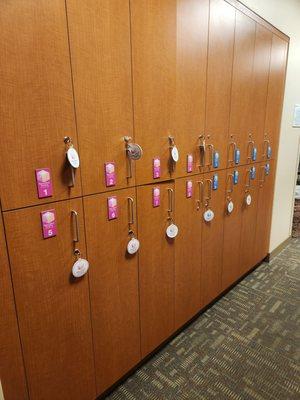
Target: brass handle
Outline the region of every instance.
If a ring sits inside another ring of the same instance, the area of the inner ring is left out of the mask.
[[[134,202],[133,198],[129,197],[127,198],[128,204],[128,221],[129,229],[134,223]]]
[[[197,206],[197,210],[201,209],[200,208],[200,205],[203,204],[203,192],[204,186],[203,181],[197,181],[198,185],[199,193],[199,198],[196,202]]]
[[[265,172],[265,166],[262,166],[261,168],[261,172],[260,177],[261,175],[260,182],[260,187],[263,187],[264,182],[265,184],[265,180],[266,172],[265,174],[266,170]]]
[[[234,178],[233,174],[229,174],[227,178],[226,192],[229,194],[233,192],[234,186],[233,180]],[[229,190],[228,187],[228,182],[229,184]]]
[[[168,212],[170,215],[173,211],[173,205],[174,197],[173,199],[174,190],[170,188],[166,189],[168,190]]]
[[[204,199],[208,201],[211,199],[212,191],[212,181],[211,179],[207,179],[206,181],[207,189],[208,187],[207,195],[208,196]]]
[[[249,170],[247,170],[246,175],[246,187],[247,189],[251,187],[251,171]]]
[[[229,158],[228,160],[228,163],[234,163],[235,160],[234,159],[235,151],[237,147],[237,146],[236,142],[231,142],[229,145],[229,156],[230,158],[230,150],[233,149],[232,155],[232,159]]]
[[[248,144],[248,148],[247,146],[248,152],[247,159],[250,160],[252,159],[252,152],[254,148],[254,141],[249,141]],[[250,152],[249,150],[250,148]]]
[[[264,141],[264,149],[263,158],[267,158],[267,150],[270,145],[270,140],[266,139]]]
[[[78,213],[74,210],[72,210],[71,213],[72,220],[73,234],[73,242],[75,243],[79,242],[79,232],[78,217]]]
[[[214,146],[212,144],[208,144],[207,146],[210,150],[210,161],[207,165],[206,163],[206,166],[212,166],[213,164],[213,158]]]

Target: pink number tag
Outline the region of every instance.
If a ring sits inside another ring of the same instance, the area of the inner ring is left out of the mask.
[[[44,168],[42,169],[36,169],[35,171],[36,181],[38,193],[38,198],[42,198],[51,197],[53,194],[53,190],[51,178],[50,169],[48,168]]]
[[[187,171],[188,173],[192,172],[193,168],[193,156],[192,154],[188,154],[187,157]]]
[[[160,206],[160,189],[158,187],[154,187],[156,188],[153,188],[153,207],[157,207]]]
[[[43,238],[45,239],[56,236],[57,234],[56,217],[54,208],[50,210],[48,210],[41,212],[41,218],[43,234]]]
[[[160,159],[161,158],[157,157],[153,159],[153,177],[154,179],[159,178],[160,178],[161,172],[161,168]]]
[[[106,186],[108,187],[117,185],[116,184],[116,180],[115,163],[113,162],[108,162],[104,164],[105,172],[105,176]]]
[[[111,196],[113,197],[108,197],[108,217],[109,220],[115,219],[118,217],[118,213],[117,198],[116,196]]]
[[[187,181],[186,184],[186,196],[187,198],[191,198],[193,193],[193,182],[191,181]]]

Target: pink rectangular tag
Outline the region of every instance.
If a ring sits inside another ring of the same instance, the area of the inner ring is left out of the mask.
[[[153,159],[153,177],[154,179],[159,178],[160,178],[161,174],[161,168],[160,159],[161,158],[157,157]]]
[[[116,178],[115,163],[113,162],[107,162],[104,164],[105,174],[106,187],[115,186],[116,184]]]
[[[51,197],[53,194],[53,189],[52,185],[50,169],[48,168],[44,168],[42,169],[37,169],[35,170],[36,182],[38,193],[38,198],[42,198]]]
[[[110,196],[112,197],[108,197],[107,201],[108,209],[108,219],[110,220],[115,219],[118,217],[118,213],[117,198],[116,196]]]
[[[153,207],[157,207],[160,206],[160,188],[156,187],[154,188],[153,189]]]
[[[191,198],[193,193],[193,182],[191,181],[187,181],[186,184],[186,196],[187,198]]]
[[[56,217],[54,208],[50,210],[48,210],[41,212],[41,220],[42,224],[43,238],[45,239],[56,236],[57,234]]]
[[[187,157],[187,172],[189,173],[193,171],[193,156],[192,154],[188,154]]]

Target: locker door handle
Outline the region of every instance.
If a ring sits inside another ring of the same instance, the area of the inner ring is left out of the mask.
[[[234,157],[237,146],[236,142],[230,142],[229,145],[229,158],[230,156],[230,152],[232,148],[232,159],[230,158],[228,159],[228,163],[234,163],[235,159],[234,161]]]
[[[247,151],[248,149],[247,154],[248,152],[247,157],[247,158],[250,162],[252,158],[252,154],[254,147],[254,141],[252,140],[248,142],[248,146]]]
[[[227,178],[227,183],[226,187],[227,186],[226,190],[227,194],[231,194],[232,193],[234,188],[234,184],[233,182],[234,178],[233,174],[229,174]],[[229,184],[229,190],[228,187],[228,182]]]
[[[211,179],[207,179],[206,181],[206,185],[208,190],[207,191],[207,197],[205,197],[206,204],[207,206],[210,199],[211,199],[212,191],[212,181]]]
[[[267,159],[267,156],[268,148],[270,145],[270,140],[266,139],[264,141],[264,147],[263,158]]]
[[[135,224],[134,223],[134,201],[132,197],[128,197],[127,199],[128,203],[128,220],[129,230],[131,230],[131,225]]]
[[[251,186],[251,171],[249,170],[247,170],[246,175],[246,189],[249,189]]]
[[[203,205],[203,198],[204,194],[203,196],[204,186],[203,181],[197,181],[198,185],[199,193],[199,197],[197,201],[196,202],[197,206],[197,210],[199,210],[201,205],[202,203]]]
[[[214,146],[212,144],[208,144],[207,146],[210,150],[210,161],[207,165],[206,163],[206,166],[212,166],[213,164],[213,160]]]
[[[72,210],[71,213],[72,220],[73,234],[73,241],[74,243],[78,243],[79,241],[79,230],[78,217],[78,213],[74,210]]]
[[[265,166],[262,166],[261,169],[261,173],[260,177],[261,175],[260,182],[260,187],[264,187],[263,186],[265,182],[265,178],[266,174]]]
[[[171,188],[166,189],[168,190],[168,213],[169,215],[173,213],[173,209],[174,195],[174,190]]]

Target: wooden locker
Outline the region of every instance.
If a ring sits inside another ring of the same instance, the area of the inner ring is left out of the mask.
[[[4,213],[4,216],[16,303],[22,347],[30,397],[31,400],[73,399],[88,400],[96,397],[91,325],[89,295],[88,276],[76,279],[71,276],[72,266],[76,259],[73,253],[76,245],[85,257],[85,244],[82,201],[78,199],[68,201],[58,202]],[[57,235],[43,240],[40,212],[55,209],[57,226]],[[78,212],[79,235],[79,243],[72,242],[76,237],[76,223],[71,218],[71,210]]]
[[[222,269],[223,247],[224,204],[225,183],[226,171],[222,170],[214,173],[208,173],[203,175],[203,189],[201,197],[202,201],[202,258],[202,276],[201,283],[202,303],[204,306],[208,304],[218,296],[222,290]],[[215,217],[209,222],[204,221],[204,212],[212,210]],[[218,177],[218,189],[214,191],[211,187],[215,173]]]
[[[254,268],[256,258],[254,252],[256,223],[258,199],[258,163],[253,166],[244,166],[241,171],[241,181],[243,193],[242,212],[242,225],[240,241],[240,254],[241,276],[249,271],[253,266]],[[256,174],[255,179],[250,179],[250,170],[254,167],[256,170]],[[249,194],[251,198],[251,204],[247,206],[246,199]]]
[[[213,170],[212,156],[214,151],[218,152],[220,157],[219,164],[219,168],[225,168],[227,164],[227,150],[230,110],[231,87],[234,43],[235,17],[235,9],[225,1],[221,0],[210,0],[210,7],[209,38],[206,103],[205,142],[205,156],[200,163],[208,165],[205,170]]]
[[[175,201],[176,207],[176,222],[179,227],[180,231],[175,243],[175,327],[179,328],[196,314],[201,308],[201,269],[202,241],[202,214],[199,205],[199,189],[201,184],[202,176],[198,175],[188,178],[176,179],[175,186],[176,197]]]
[[[156,158],[160,158],[160,177],[156,180],[165,180],[170,178],[171,167],[170,162],[170,143],[169,136],[173,136],[176,142],[174,134],[176,125],[175,121],[176,99],[176,67],[177,47],[176,43],[177,29],[177,0],[131,0],[131,17],[133,80],[133,91],[135,139],[142,147],[144,151],[143,157],[136,166],[136,182],[140,184],[153,182],[153,163]]]
[[[223,248],[222,282],[222,291],[226,289],[241,277],[240,245],[240,241],[242,226],[242,210],[244,198],[244,186],[242,182],[242,167],[227,170],[225,189],[224,221]],[[233,209],[231,210],[232,205],[233,205]],[[236,181],[236,176],[238,177]]]
[[[281,121],[282,109],[284,94],[285,84],[286,68],[288,48],[288,42],[278,37],[277,35],[273,34],[269,77],[265,124],[264,131],[264,136],[261,140],[261,147],[262,157],[264,160],[268,159],[267,148],[269,145],[271,148],[271,158],[277,159]]]
[[[166,235],[166,229],[170,222],[168,218],[171,214],[167,211],[171,206],[170,202],[171,196],[171,192],[174,196],[174,182],[161,183],[163,184],[142,186],[137,188],[138,216],[138,226],[139,238],[141,245],[139,252],[139,279],[140,301],[141,335],[141,353],[143,358],[152,351],[171,335],[174,331],[174,242],[178,238],[172,239],[168,239]],[[158,201],[158,194],[154,189],[160,189],[160,206],[153,207],[154,195],[157,195],[155,201]],[[174,211],[171,215],[174,217]]]
[[[1,59],[0,72],[1,79],[0,86],[0,129],[2,136],[0,151],[1,164],[0,175],[0,193],[3,210],[13,209],[30,205],[64,199],[81,195],[80,168],[77,172],[74,187],[70,187],[70,170],[66,162],[64,136],[70,136],[76,149],[77,143],[69,54],[65,4],[60,0],[27,1],[17,0],[1,2],[0,21],[0,34],[2,39],[0,46]],[[35,169],[50,168],[53,187],[53,196],[39,199],[35,179]]]
[[[4,396],[6,400],[17,400],[22,399],[27,400],[28,396],[26,380],[22,355],[15,304],[8,258],[7,254],[4,230],[1,213],[0,214],[0,250],[1,254],[0,261],[0,342],[0,378]]]
[[[275,174],[275,162],[271,160],[258,165],[258,180],[259,178],[258,187],[258,200],[257,215],[255,239],[255,264],[260,262],[268,255],[269,251],[270,234],[272,217],[273,201],[274,192]]]
[[[231,99],[229,137],[227,163],[228,167],[232,167],[236,164],[238,160],[235,156],[237,151],[240,150],[240,164],[245,164],[247,161],[247,143],[249,127],[251,123],[251,114],[249,111],[252,105],[252,79],[255,43],[255,34],[256,26],[255,21],[239,11],[236,11],[235,41],[234,46],[234,57],[232,77]]]
[[[124,136],[131,137],[134,143],[132,100],[131,52],[130,43],[130,27],[129,0],[67,0],[67,10],[70,38],[70,46],[74,84],[76,112],[80,150],[82,161],[82,182],[84,194],[89,194],[133,186],[135,182],[134,174],[135,162],[131,161],[132,172],[130,168],[129,161],[126,156]],[[112,186],[106,186],[105,171],[105,163],[116,163],[109,168],[115,169],[116,179],[116,184]]]
[[[129,229],[133,230],[137,236],[136,213],[136,202],[135,189],[131,188],[109,193],[86,197],[84,201],[85,219],[88,259],[93,267],[89,272],[92,318],[97,386],[97,394],[102,393],[138,363],[141,359],[140,350],[139,295],[138,290],[138,253],[131,255],[125,250],[130,239]],[[116,197],[118,212],[118,218],[108,220],[108,199]]]

